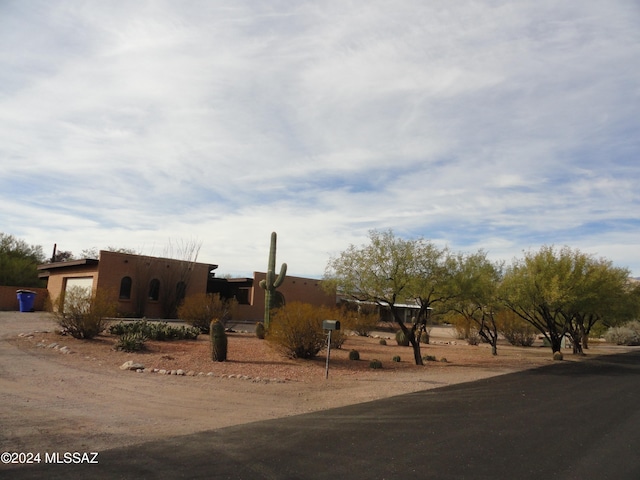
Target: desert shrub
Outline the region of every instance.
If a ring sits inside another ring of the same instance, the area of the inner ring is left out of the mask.
[[[356,350],[351,350],[349,353],[349,360],[351,360],[356,361],[360,359],[360,355],[358,351]]]
[[[398,330],[396,333],[395,337],[396,341],[399,346],[409,346],[410,342],[409,343],[409,338],[405,333],[403,330]]]
[[[532,325],[518,317],[515,313],[508,311],[504,311],[499,313],[496,317],[499,331],[511,345],[518,346],[525,346],[527,347],[533,345],[536,335],[536,330]]]
[[[330,312],[327,308],[313,306],[309,304],[297,302],[293,302],[274,311],[266,339],[269,342],[287,356],[291,358],[314,358],[326,343],[325,335],[322,325],[323,319],[329,318]]]
[[[431,343],[430,342],[430,335],[428,331],[425,331],[421,333],[420,338],[420,343],[427,344]]]
[[[147,339],[144,334],[137,332],[139,333],[125,333],[120,336],[117,342],[114,347],[117,350],[121,350],[127,352],[133,352],[140,351],[145,349],[145,342]]]
[[[619,327],[613,327],[608,329],[605,335],[605,341],[619,345],[624,345],[631,346],[640,345],[640,321],[635,321],[629,322]]]
[[[474,330],[472,330],[469,335],[467,339],[468,344],[474,346],[480,345],[479,344],[481,340],[479,334]]]
[[[395,356],[393,356],[392,361],[396,363],[402,362],[401,361],[401,357],[397,355]]]
[[[56,300],[57,307],[54,313],[57,322],[65,333],[69,334],[78,339],[90,339],[101,333],[107,327],[108,319],[116,315],[116,303],[111,300],[107,292],[101,291],[92,292],[88,289],[80,287],[71,287]]]
[[[338,316],[341,320],[344,329],[353,331],[355,333],[360,336],[368,336],[377,327],[379,320],[379,316],[375,309],[361,306],[358,310],[344,308],[339,311]]]
[[[507,334],[503,334],[509,343],[514,346],[519,346],[528,347],[532,346],[535,340],[536,336],[535,332],[511,332]]]
[[[448,361],[446,357],[442,357],[440,360],[441,363],[448,363]]]
[[[164,341],[177,340],[196,340],[201,331],[196,327],[174,326],[170,325],[166,322],[151,323],[144,319],[131,322],[120,322],[109,327],[109,333],[120,336],[127,334],[139,334],[150,340]]]
[[[237,312],[238,301],[234,299],[224,299],[218,294],[206,294],[202,293],[188,296],[177,310],[178,318],[192,326],[199,328],[202,333],[208,333],[211,320],[215,318],[219,320],[224,326]]]
[[[423,357],[423,361],[435,361],[437,360],[435,356],[431,355],[426,355],[424,356]]]
[[[387,344],[387,343],[386,339],[380,339],[379,342],[380,345],[382,345],[386,346]]]
[[[558,351],[557,351],[553,353],[553,360],[556,361],[561,361],[563,360],[563,356],[562,352]]]
[[[472,322],[467,318],[461,315],[455,314],[451,314],[445,318],[454,326],[457,339],[468,339],[472,332]]]
[[[347,335],[341,330],[334,330],[331,334],[331,348],[341,349],[343,344],[347,339]]]
[[[380,360],[376,359],[374,359],[370,361],[369,367],[373,369],[380,369],[382,368],[382,364]]]

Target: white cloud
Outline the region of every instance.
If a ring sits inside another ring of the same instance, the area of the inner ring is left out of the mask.
[[[636,253],[638,227],[638,110],[640,70],[640,9],[630,2],[562,4],[555,2],[420,2],[409,0],[352,5],[335,1],[276,3],[235,2],[227,7],[214,2],[85,2],[4,2],[0,8],[0,160],[4,172],[0,180],[0,229],[45,246],[53,243],[78,253],[85,248],[115,246],[158,249],[172,238],[199,238],[203,243],[201,260],[220,264],[223,271],[245,273],[263,269],[270,231],[279,231],[280,255],[294,275],[321,275],[329,255],[365,240],[369,228],[392,228],[401,235],[422,236],[462,249],[483,248],[506,260],[533,246],[568,243],[579,248],[601,248],[640,276],[640,254]]]

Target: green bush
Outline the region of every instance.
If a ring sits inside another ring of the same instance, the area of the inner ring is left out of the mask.
[[[217,319],[225,326],[233,317],[237,312],[238,301],[234,299],[224,299],[218,294],[206,294],[202,293],[188,296],[177,310],[178,318],[190,325],[194,327],[199,328],[202,333],[208,333],[211,320]]]
[[[356,350],[351,350],[349,353],[349,360],[356,361],[360,359],[360,355],[358,351]]]
[[[89,339],[98,335],[107,327],[108,318],[116,316],[116,304],[109,299],[109,294],[103,291],[92,292],[88,289],[80,287],[71,287],[57,299],[54,315],[63,332],[67,333],[78,339]]]
[[[435,356],[431,355],[426,355],[424,356],[423,357],[423,361],[435,361],[437,360]]]
[[[117,350],[121,350],[127,352],[133,352],[140,351],[145,349],[145,342],[147,339],[142,333],[138,332],[136,333],[125,333],[120,336],[114,348]]]
[[[140,334],[149,340],[163,341],[180,340],[195,340],[200,333],[200,329],[196,327],[172,326],[166,322],[152,323],[144,319],[131,322],[120,322],[109,327],[110,334],[121,336],[125,334]]]
[[[394,362],[397,363],[401,362],[401,357],[397,355],[392,358],[393,363]]]
[[[430,342],[430,336],[428,332],[426,331],[425,331],[421,333],[420,339],[420,343],[427,344],[431,343]]]
[[[563,360],[563,356],[562,352],[558,351],[557,351],[553,353],[553,360],[556,361],[561,361]]]
[[[373,369],[382,369],[382,365],[381,361],[377,359],[373,359],[372,361],[371,359],[369,366]]]
[[[379,344],[385,346],[387,345],[387,341],[384,339],[380,339],[379,342]]]
[[[297,302],[293,302],[274,311],[266,338],[268,342],[287,356],[291,358],[300,358],[307,359],[315,357],[326,344],[326,339],[322,324],[323,319],[330,318],[331,311],[324,307],[315,307],[309,304]]]

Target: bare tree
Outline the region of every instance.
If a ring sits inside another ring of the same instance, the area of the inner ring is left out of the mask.
[[[183,240],[176,243],[170,241],[164,253],[163,257],[170,259],[177,260],[176,265],[167,265],[167,268],[160,268],[158,272],[158,277],[165,294],[161,295],[163,311],[165,318],[172,318],[176,316],[178,307],[184,299],[190,282],[194,266],[197,260],[202,243],[194,240],[185,241]]]

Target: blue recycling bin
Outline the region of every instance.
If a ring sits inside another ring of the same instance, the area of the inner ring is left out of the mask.
[[[17,290],[17,297],[19,302],[19,306],[20,312],[34,312],[34,307],[36,292],[28,290]]]

